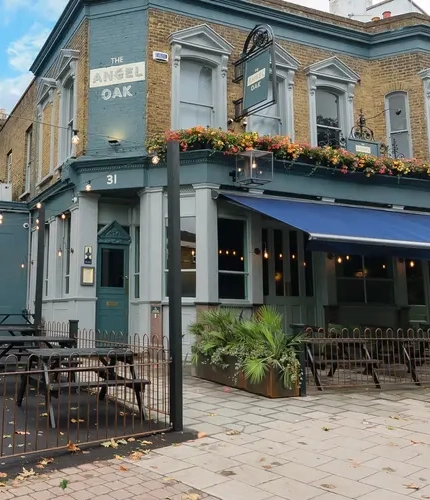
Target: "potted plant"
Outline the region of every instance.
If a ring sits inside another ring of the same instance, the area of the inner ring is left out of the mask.
[[[305,337],[302,333],[286,334],[283,330],[283,317],[277,310],[268,306],[262,306],[248,320],[237,316],[237,312],[222,308],[209,310],[199,313],[197,321],[190,326],[190,331],[195,337],[195,342],[192,347],[192,361],[197,377],[273,398],[278,397],[298,396],[300,380],[302,375],[298,352]]]

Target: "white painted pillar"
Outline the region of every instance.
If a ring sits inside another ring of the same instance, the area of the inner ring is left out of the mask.
[[[96,298],[96,284],[93,286],[81,286],[81,267],[84,266],[84,250],[86,246],[92,247],[92,264],[88,266],[94,266],[97,274],[97,246],[98,212],[98,203],[99,195],[93,194],[80,194],[77,209],[72,211],[71,216],[71,242],[70,246],[73,251],[70,256],[70,297],[89,298]]]
[[[218,251],[217,224],[218,216],[216,200],[212,199],[212,190],[219,189],[219,185],[205,184],[193,185],[196,195],[196,292],[196,302],[200,304],[214,304],[219,302],[218,293]]]
[[[263,272],[262,257],[261,253],[257,255],[254,250],[257,248],[263,252],[262,243],[262,217],[258,214],[251,214],[249,221],[248,266],[248,271],[250,275],[250,290],[249,299],[253,304],[260,305],[264,303],[263,290]]]
[[[58,240],[57,236],[59,220],[57,217],[50,219],[49,226],[49,249],[46,261],[44,261],[48,263],[48,292],[46,295],[46,280],[44,283],[44,299],[48,299],[55,298],[56,296],[57,287],[56,284],[58,268]],[[45,274],[44,280],[46,276],[46,269],[43,270]]]
[[[146,188],[139,193],[140,199],[140,242],[141,264],[140,280],[141,300],[147,302],[161,302],[164,295],[163,285],[164,279],[164,271],[163,260],[165,255],[164,248],[164,233],[165,229],[163,213],[163,188]]]

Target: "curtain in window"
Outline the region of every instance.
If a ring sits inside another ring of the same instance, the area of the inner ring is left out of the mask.
[[[213,101],[213,72],[211,68],[194,61],[181,60],[180,93],[180,128],[188,128],[199,125],[206,127],[212,125]]]

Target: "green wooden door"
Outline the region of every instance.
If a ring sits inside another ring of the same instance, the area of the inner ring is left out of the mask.
[[[97,329],[97,339],[122,342],[128,342],[129,283],[129,236],[116,222],[100,230],[98,240],[97,307],[96,325]]]

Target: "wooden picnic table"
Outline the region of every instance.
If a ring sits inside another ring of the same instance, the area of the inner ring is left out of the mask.
[[[43,374],[39,378],[39,386],[44,392],[46,409],[52,429],[56,427],[52,396],[60,396],[62,389],[66,389],[68,395],[72,389],[77,389],[95,387],[100,389],[99,400],[104,400],[108,387],[133,388],[138,406],[143,419],[145,418],[143,399],[145,388],[150,382],[137,377],[134,365],[134,354],[132,350],[123,348],[96,348],[65,348],[57,350],[49,349],[27,349],[29,355],[26,373],[22,378],[16,405],[21,406],[28,382],[33,368],[42,365]],[[74,376],[67,381],[61,380],[61,374],[66,371],[63,366],[71,361],[76,363],[73,369],[66,370],[73,375],[77,372],[95,372],[98,376],[96,381],[76,381]],[[115,372],[119,361],[128,365],[132,379],[126,378]],[[104,366],[82,366],[83,361],[97,358]]]
[[[54,346],[53,344],[58,344],[59,347],[73,347],[76,343],[76,339],[70,337],[48,336],[43,337],[41,336],[0,336],[0,346],[3,346],[3,350],[0,353],[0,359],[4,357],[13,349],[19,347],[20,351],[33,347],[37,347],[37,345],[44,344],[51,350]]]
[[[5,324],[1,323],[0,326],[0,333],[8,333],[12,336],[22,336],[33,335],[39,330],[34,325],[28,324]]]

